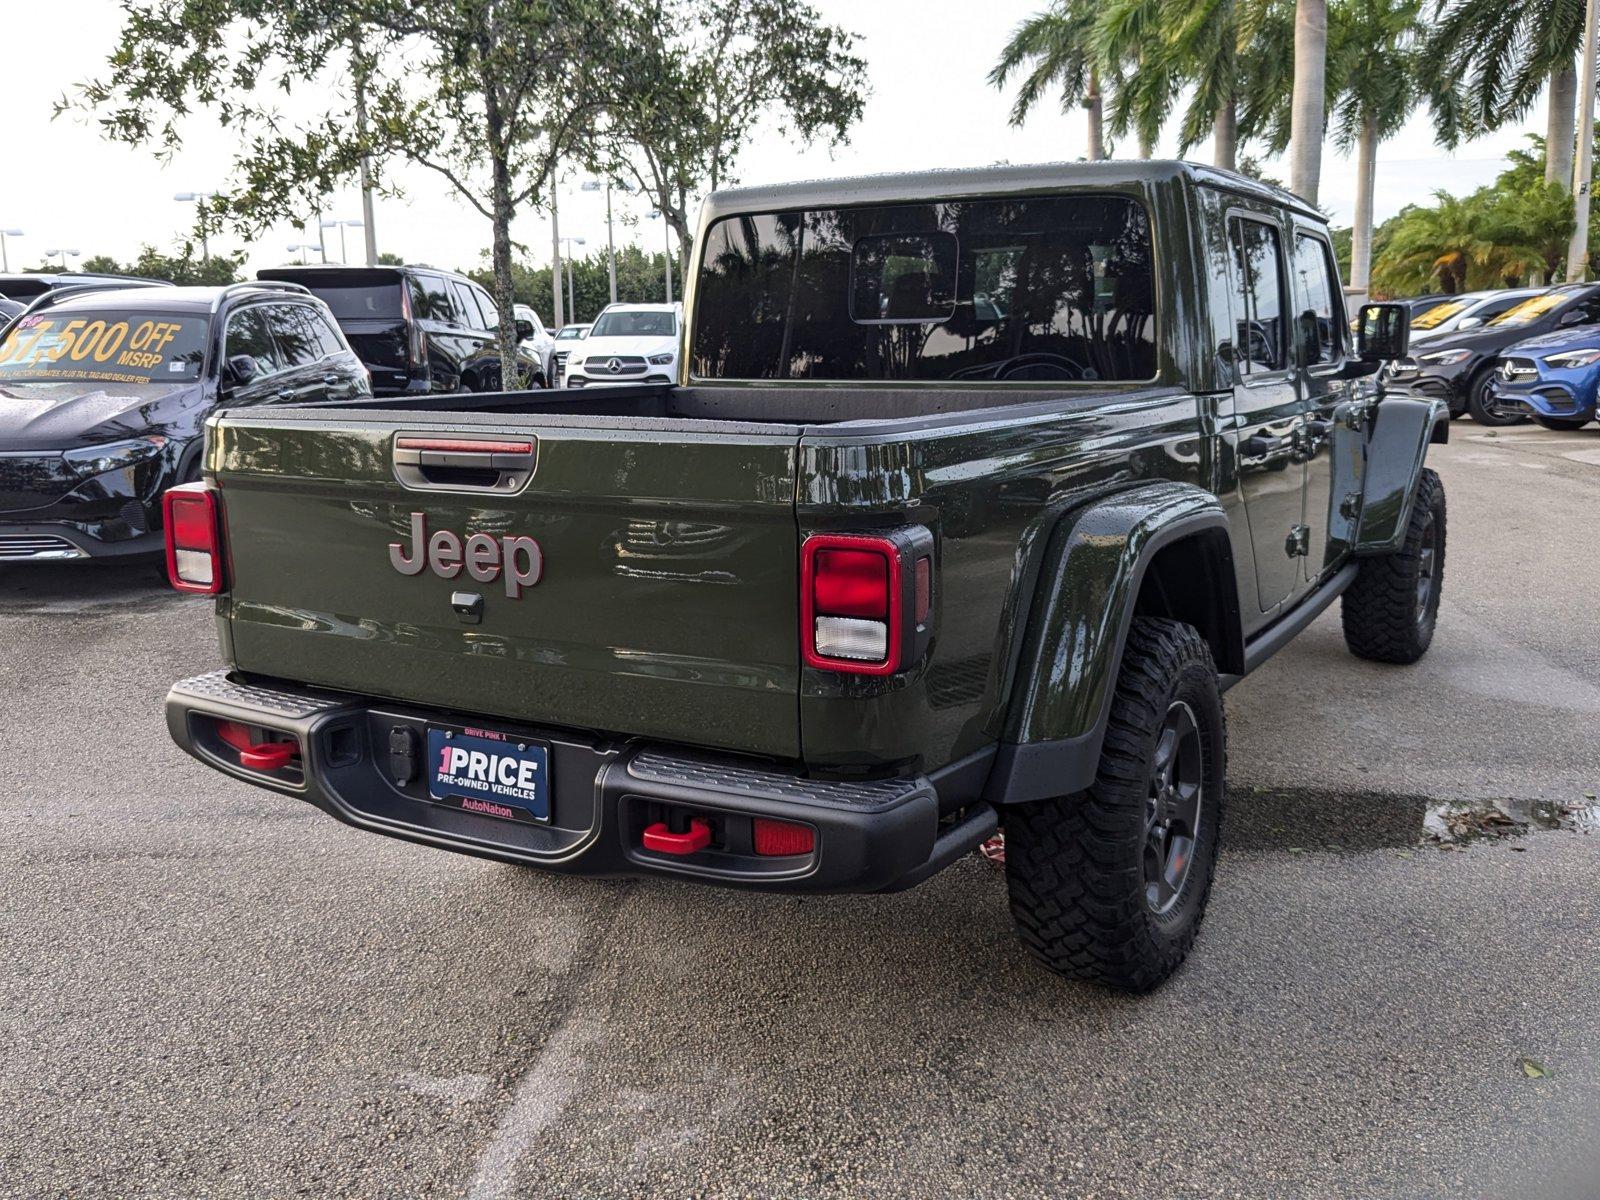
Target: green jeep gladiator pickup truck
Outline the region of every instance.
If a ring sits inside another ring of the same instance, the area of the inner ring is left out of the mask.
[[[650,875],[783,891],[889,892],[913,886],[1005,828],[1009,898],[1021,939],[1050,969],[1137,991],[1156,986],[1192,946],[1211,884],[1225,793],[1224,693],[1342,596],[1345,638],[1356,655],[1389,663],[1417,660],[1432,638],[1446,552],[1444,494],[1423,453],[1448,430],[1443,404],[1357,385],[1407,346],[1402,309],[1364,308],[1353,347],[1324,218],[1293,196],[1230,174],[1181,163],[1094,163],[926,173],[719,192],[703,206],[677,384],[626,384],[648,366],[623,355],[601,365],[621,387],[223,410],[210,420],[203,482],[172,492],[166,521],[174,585],[214,596],[225,671],[177,683],[166,704],[172,737],[217,770],[307,801],[349,825],[429,845],[579,875]]]

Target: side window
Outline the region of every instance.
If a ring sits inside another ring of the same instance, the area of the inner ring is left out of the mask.
[[[291,368],[308,365],[321,359],[323,352],[315,330],[306,319],[307,310],[298,305],[279,305],[266,306],[267,321],[285,366]]]
[[[250,357],[256,363],[258,375],[267,375],[280,371],[283,367],[261,305],[238,309],[229,317],[225,335],[225,359],[242,355]]]
[[[1259,221],[1235,217],[1230,223],[1230,239],[1234,260],[1238,308],[1235,314],[1237,327],[1235,353],[1239,370],[1246,376],[1285,369],[1284,326],[1285,305],[1282,282],[1280,237],[1276,228]]]
[[[1485,323],[1517,306],[1525,301],[1528,297],[1524,294],[1518,294],[1508,297],[1501,297],[1489,301],[1472,314],[1477,317]]]
[[[1301,367],[1330,363],[1341,357],[1342,346],[1341,333],[1343,325],[1338,279],[1327,244],[1316,237],[1300,234],[1295,238],[1294,275],[1297,314],[1295,326],[1297,356]]]
[[[327,314],[319,310],[309,309],[301,309],[321,348],[323,356],[345,352],[346,345],[341,335]]]
[[[471,287],[457,280],[448,280],[449,284],[454,295],[457,310],[460,315],[460,323],[468,328],[480,330],[485,328],[483,316],[478,307]]]
[[[456,323],[454,304],[447,289],[445,280],[439,276],[428,274],[417,274],[409,277],[413,314],[416,318],[445,323]]]
[[[482,313],[485,324],[483,327],[491,331],[496,330],[499,324],[498,310],[488,294],[481,288],[475,286],[470,289]]]

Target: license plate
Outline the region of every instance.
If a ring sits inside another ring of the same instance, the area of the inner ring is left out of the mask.
[[[515,740],[486,731],[464,732],[428,729],[429,794],[434,802],[472,813],[521,822],[547,822],[550,818],[549,754],[546,745]]]

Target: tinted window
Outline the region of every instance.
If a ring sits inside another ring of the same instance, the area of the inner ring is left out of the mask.
[[[1141,206],[1121,197],[1068,196],[960,201],[875,208],[809,210],[730,218],[714,224],[705,238],[696,312],[693,372],[699,376],[737,378],[869,379],[1145,380],[1156,374],[1155,312],[1149,224]]]
[[[235,311],[229,318],[225,336],[225,357],[230,359],[236,356],[245,355],[255,360],[259,374],[265,375],[282,369],[283,365],[269,330],[262,306],[255,306]]]
[[[16,319],[0,342],[0,382],[78,380],[123,383],[196,381],[199,377],[208,326],[207,318],[143,312],[131,313],[111,307],[91,309],[54,309]]]
[[[267,308],[267,321],[278,347],[281,359],[286,367],[304,366],[319,361],[324,353],[319,332],[310,320],[310,311],[300,306],[274,305]]]
[[[342,353],[348,348],[335,324],[330,321],[328,315],[319,310],[310,308],[302,308],[301,310],[320,345],[323,355]]]
[[[1342,306],[1337,275],[1326,243],[1314,237],[1299,234],[1295,240],[1294,278],[1297,310],[1296,333],[1299,362],[1306,366],[1335,361],[1341,354]]]
[[[643,311],[611,310],[601,315],[589,331],[588,336],[597,338],[634,336],[657,337],[674,337],[677,331],[675,314],[667,311]]]
[[[449,280],[449,285],[454,296],[460,324],[473,329],[486,329],[483,315],[479,309],[474,294],[474,290],[470,286],[455,280]]]
[[[1280,266],[1280,239],[1276,228],[1257,221],[1235,218],[1230,224],[1230,240],[1234,261],[1237,308],[1235,312],[1236,328],[1235,354],[1240,370],[1245,374],[1285,369],[1283,321],[1285,311]]]
[[[852,248],[852,272],[851,317],[858,322],[926,321],[943,323],[954,313],[957,247],[954,235],[940,231],[922,235],[882,235],[859,238]]]
[[[379,286],[317,287],[313,289],[316,296],[330,307],[335,317],[341,319],[395,318],[401,315],[401,291],[398,284],[385,284]]]
[[[440,276],[428,274],[416,274],[408,277],[408,284],[410,288],[413,314],[414,318],[447,323],[455,323],[456,317],[454,304],[446,287],[446,281]]]
[[[499,322],[498,309],[489,296],[483,289],[473,286],[470,290],[482,314],[485,328],[492,330],[497,329]]]

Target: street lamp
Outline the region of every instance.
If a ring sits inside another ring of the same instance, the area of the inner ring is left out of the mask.
[[[51,259],[59,255],[61,259],[61,267],[64,272],[68,268],[67,256],[80,257],[80,251],[76,249],[63,249],[46,249],[45,254],[46,264]]]
[[[304,256],[306,252],[315,251],[319,250],[318,244],[300,243],[288,244],[287,250],[292,254],[300,251],[301,257],[298,265],[306,265]]]
[[[660,216],[664,222],[665,244],[665,263],[666,303],[672,304],[672,231],[670,222],[666,220],[665,214],[658,210],[652,210],[649,215],[652,220]]]
[[[606,198],[606,215],[609,289],[610,303],[615,304],[618,299],[613,227],[613,218],[611,194],[613,187],[622,192],[631,192],[632,188],[625,184],[590,180],[581,184],[581,191],[594,192],[604,190]]]
[[[361,220],[351,219],[322,219],[319,226],[324,229],[338,227],[340,238],[340,263],[347,263],[347,254],[345,236],[345,228],[363,228],[365,223]]]
[[[568,318],[575,323],[576,319],[575,295],[571,259],[571,246],[575,244],[581,246],[586,245],[585,237],[563,236],[559,240],[566,244],[564,255],[566,261]]]
[[[174,200],[182,202],[196,202],[198,220],[202,243],[203,258],[210,259],[207,228],[207,200],[218,198],[220,193],[179,192],[174,194]]]
[[[19,228],[0,228],[0,269],[9,273],[9,263],[8,252],[6,248],[6,237],[24,237],[24,231]]]

